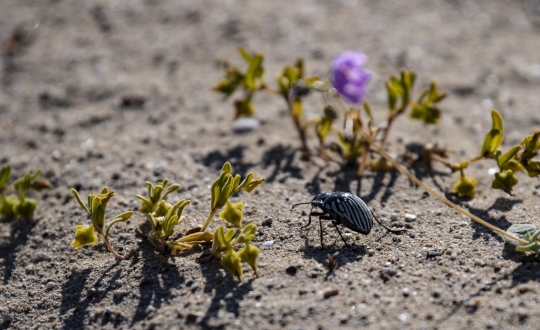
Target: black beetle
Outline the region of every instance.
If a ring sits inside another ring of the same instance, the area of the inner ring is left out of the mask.
[[[306,204],[310,204],[312,208],[309,214],[309,222],[301,228],[305,228],[311,224],[311,216],[319,216],[320,226],[320,232],[321,248],[323,245],[323,239],[322,220],[331,220],[340,236],[346,245],[349,246],[343,237],[336,224],[341,224],[354,231],[365,235],[369,234],[373,226],[373,219],[390,232],[395,233],[399,233],[405,230],[393,230],[385,226],[377,219],[372,211],[365,203],[362,199],[357,196],[350,193],[342,192],[325,192],[318,195],[310,202],[297,203],[292,206],[292,209],[298,205]],[[314,212],[313,209],[318,207],[324,212]]]

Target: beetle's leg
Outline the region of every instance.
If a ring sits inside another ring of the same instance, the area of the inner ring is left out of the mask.
[[[350,248],[350,246],[346,241],[342,235],[337,225],[338,223],[338,222],[334,220],[333,222],[332,220],[332,223],[336,229],[339,235],[342,239],[346,246]]]
[[[388,231],[392,233],[400,233],[406,231],[407,231],[407,229],[403,229],[393,230],[389,228],[383,224],[378,220],[373,212],[372,213],[372,214],[375,220],[383,227]]]
[[[320,230],[320,237],[321,249],[324,249],[323,237],[323,233],[322,220],[334,220],[334,219],[325,213],[319,213],[315,214],[314,212],[314,215],[318,215],[319,216]]]

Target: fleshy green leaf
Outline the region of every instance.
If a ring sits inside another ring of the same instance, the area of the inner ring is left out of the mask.
[[[231,174],[227,173],[225,179],[218,196],[217,198],[215,208],[220,208],[224,206],[231,195],[232,194],[232,190],[233,178]]]
[[[240,280],[241,280],[241,276],[243,275],[243,272],[241,264],[241,260],[237,252],[235,252],[231,247],[223,257],[221,261],[222,266],[230,272]]]
[[[244,248],[240,251],[238,253],[239,258],[243,261],[247,263],[248,263],[255,273],[257,277],[259,276],[258,272],[258,268],[256,264],[256,260],[259,254],[259,249],[255,246],[248,244],[250,243],[245,243],[245,244]]]
[[[179,243],[200,242],[209,242],[213,240],[215,236],[216,235],[208,232],[197,232],[185,236],[175,241]]]
[[[13,212],[20,217],[24,219],[32,219],[34,214],[34,212],[37,206],[37,200],[30,198],[26,198],[23,200],[19,200],[19,202],[13,205]]]
[[[227,200],[225,208],[218,214],[220,218],[225,220],[235,226],[239,228],[243,227],[242,226],[242,222],[243,213],[242,211],[243,207],[243,203],[236,203],[234,204]]]
[[[94,244],[99,240],[94,230],[94,226],[92,225],[86,227],[82,225],[77,225],[76,230],[75,237],[71,244],[75,249],[79,249],[83,246],[87,245]]]
[[[478,183],[476,179],[471,177],[467,177],[463,175],[458,180],[454,185],[453,188],[456,193],[461,197],[474,198],[475,196],[475,191],[477,184]]]
[[[533,232],[537,230],[536,226],[532,224],[513,224],[505,231],[519,238],[524,239],[525,239],[526,233],[528,232],[532,234]],[[503,236],[503,240],[504,239],[506,243],[516,246],[520,244],[520,243],[505,236]]]
[[[6,184],[9,178],[10,173],[11,169],[9,165],[5,165],[0,171],[0,192],[4,190]]]
[[[491,115],[492,113],[492,128],[490,132],[486,135],[480,156],[488,158],[493,158],[497,150],[500,146],[502,142],[504,134],[503,128],[502,117],[496,110],[492,110]]]
[[[15,195],[10,195],[6,197],[2,195],[0,195],[0,216],[4,217],[5,218],[11,218],[15,216],[14,212],[13,211],[13,207],[19,203],[19,198]]]
[[[540,176],[540,161],[530,161],[525,167],[526,170],[530,178],[531,177],[535,177]]]
[[[262,54],[258,54],[254,55],[249,63],[248,68],[244,77],[244,84],[247,89],[254,90],[258,87],[257,84],[257,80],[261,78],[264,72],[262,64],[264,58]]]
[[[496,189],[500,189],[511,195],[512,195],[512,187],[516,185],[517,184],[519,180],[515,177],[512,170],[507,170],[501,173],[498,173],[500,172],[495,173],[495,178],[493,182],[492,183],[492,188]]]
[[[98,232],[102,232],[104,227],[105,219],[105,208],[99,198],[94,198],[92,204],[91,214],[92,218],[92,223],[94,227]]]
[[[398,96],[398,94],[396,90],[393,86],[388,80],[385,84],[386,88],[387,88],[388,98],[388,105],[389,109],[391,112],[394,111],[397,102]]]
[[[247,98],[245,99],[237,100],[234,102],[235,110],[235,119],[237,119],[244,116],[247,117],[253,116],[255,112],[254,108],[251,102],[251,98]]]
[[[245,77],[235,68],[228,68],[224,76],[220,80],[213,88],[213,90],[220,92],[224,94],[226,99],[233,94],[236,89],[240,84]]]
[[[435,124],[439,122],[441,116],[441,112],[439,108],[433,106],[429,106],[417,103],[412,105],[412,109],[410,117],[414,119],[419,119],[423,121],[427,124]]]
[[[238,51],[242,57],[246,62],[246,63],[250,63],[252,59],[252,57],[250,53],[244,48],[239,46]]]
[[[256,230],[256,226],[252,224],[249,224],[244,227],[239,235],[237,239],[237,243],[241,244],[249,242],[253,240],[255,236]]]
[[[78,193],[75,189],[71,189],[71,192],[73,196],[74,196],[81,207],[89,214],[91,214],[91,212],[89,208],[92,205],[88,205],[88,206],[83,202]]]
[[[521,150],[522,146],[521,145],[517,145],[511,148],[511,149],[501,156],[500,155],[497,159],[497,163],[498,167],[502,170],[503,169],[505,164],[508,162]]]

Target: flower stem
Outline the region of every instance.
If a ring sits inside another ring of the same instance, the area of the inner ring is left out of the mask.
[[[119,260],[124,260],[125,258],[121,255],[116,252],[113,248],[105,234],[101,233],[103,232],[98,232],[98,233],[103,239],[108,250]]]
[[[380,146],[373,142],[370,136],[362,132],[363,137],[369,142],[371,142],[371,147],[374,149],[393,165],[397,169],[411,180],[428,192],[430,194],[444,203],[450,207],[470,218],[474,221],[500,234],[518,242],[522,244],[529,244],[529,242],[506,232],[503,230],[483,220],[464,209],[455,204],[444,197],[428,186],[412,174],[400,164],[387,154]]]
[[[218,208],[214,208],[209,215],[200,231],[203,232],[206,230],[209,225],[215,214],[218,210]]]

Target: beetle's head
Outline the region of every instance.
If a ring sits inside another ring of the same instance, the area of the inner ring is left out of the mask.
[[[312,201],[310,202],[305,202],[297,203],[292,206],[292,209],[299,205],[308,204],[312,205],[314,207],[321,207],[324,202],[331,194],[330,192],[324,192],[314,197]]]

